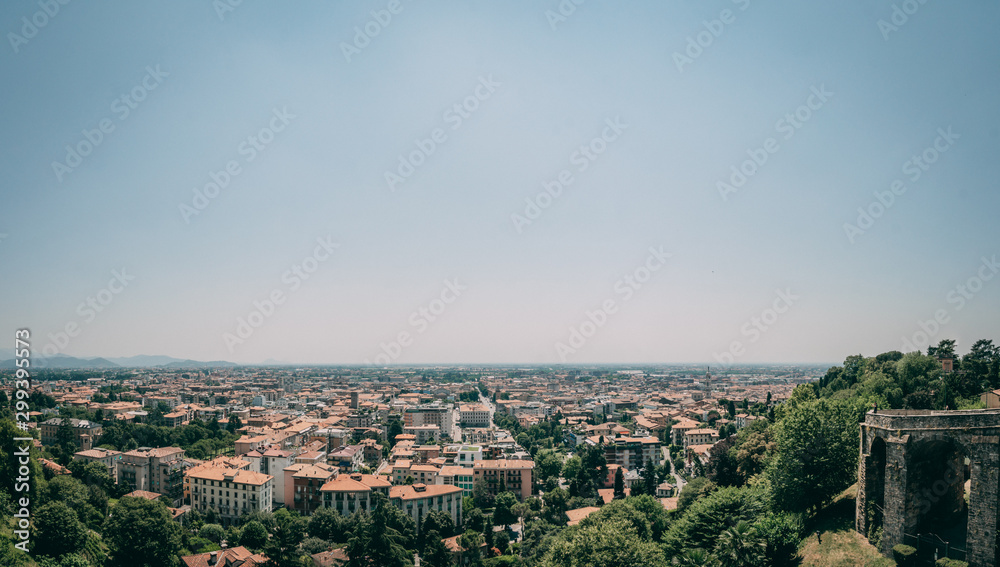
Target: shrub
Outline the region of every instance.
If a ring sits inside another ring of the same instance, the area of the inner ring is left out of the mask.
[[[966,562],[948,558],[942,558],[937,560],[936,567],[968,567],[968,563]]]
[[[897,563],[901,567],[916,565],[916,549],[911,546],[903,544],[898,544],[892,548],[893,558]]]

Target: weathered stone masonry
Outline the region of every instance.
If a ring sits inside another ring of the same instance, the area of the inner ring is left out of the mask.
[[[882,520],[881,553],[890,556],[892,547],[904,541],[904,534],[916,535],[923,515],[931,508],[947,510],[965,509],[963,494],[966,474],[970,477],[967,536],[964,545],[970,567],[1000,567],[998,535],[1000,482],[1000,410],[933,411],[927,410],[885,410],[874,413],[869,411],[861,427],[859,479],[855,528],[863,535],[868,535],[869,514],[878,514]],[[967,473],[965,467],[965,457],[970,461]]]

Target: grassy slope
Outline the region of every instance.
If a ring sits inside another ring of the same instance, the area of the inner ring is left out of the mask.
[[[892,567],[896,565],[894,561],[884,557],[864,538],[854,531],[856,486],[853,486],[840,495],[824,510],[819,514],[812,525],[811,532],[821,531],[822,544],[818,544],[815,534],[806,537],[800,545],[799,551],[803,559],[802,565],[813,567]]]

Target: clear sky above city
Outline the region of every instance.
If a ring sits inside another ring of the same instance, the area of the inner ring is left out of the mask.
[[[252,363],[272,359],[300,363],[479,363],[829,362],[955,338],[962,354],[979,338],[999,339],[1000,287],[997,157],[1000,152],[1000,7],[996,3],[683,1],[679,2],[395,2],[193,2],[5,3],[0,7],[3,145],[0,220],[0,330],[12,347],[15,328],[31,328],[35,353],[114,357],[146,354]]]

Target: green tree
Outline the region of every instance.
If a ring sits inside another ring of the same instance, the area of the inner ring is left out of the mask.
[[[568,480],[575,479],[578,475],[583,466],[582,459],[578,456],[569,457],[563,465],[562,472],[562,477]]]
[[[793,567],[799,565],[798,548],[802,531],[802,525],[796,516],[784,513],[771,513],[764,515],[757,519],[753,527],[765,542],[766,565],[770,567]]]
[[[801,404],[791,410],[777,423],[775,436],[776,454],[769,466],[767,473],[773,487],[776,502],[782,510],[801,512],[818,509],[856,480],[859,442],[859,422],[864,413],[864,402],[860,400],[821,400]]]
[[[397,436],[403,433],[403,428],[401,423],[399,419],[390,419],[387,430],[387,437],[391,447],[395,445]]]
[[[544,484],[549,478],[558,477],[562,468],[562,459],[560,455],[557,451],[550,449],[540,449],[534,456],[535,467],[534,470],[538,484]]]
[[[709,549],[713,548],[721,534],[732,525],[741,521],[752,522],[769,511],[770,501],[766,490],[761,487],[728,487],[718,489],[692,503],[678,520],[672,523],[663,538],[664,551],[669,555],[679,555],[684,549],[694,548]]]
[[[427,514],[423,519],[420,531],[421,535],[419,549],[425,550],[428,544],[436,537],[440,540],[442,536],[449,537],[455,532],[455,526],[450,514],[443,511],[434,510]]]
[[[715,554],[720,560],[723,567],[766,567],[765,556],[766,544],[761,539],[753,527],[747,521],[740,521],[735,525],[723,531],[718,540],[715,550]]]
[[[258,551],[264,548],[268,540],[268,533],[265,527],[258,520],[252,520],[243,525],[239,541],[240,545],[244,546],[251,550]]]
[[[707,477],[718,486],[741,486],[744,482],[738,471],[738,465],[735,455],[738,449],[738,439],[734,437],[728,437],[715,444],[712,448],[711,455],[707,465]]]
[[[464,527],[466,530],[471,530],[481,532],[486,529],[486,517],[480,508],[473,508],[465,514]]]
[[[323,507],[316,510],[310,518],[308,522],[308,531],[309,535],[331,542],[342,543],[346,541],[345,522],[343,516],[331,508]]]
[[[460,536],[458,544],[463,548],[461,563],[465,565],[477,566],[482,564],[481,555],[481,548],[484,541],[483,535],[477,532],[469,530]]]
[[[518,503],[517,498],[512,492],[502,492],[496,496],[493,518],[494,525],[501,526],[505,528],[517,521],[517,517],[512,510]]]
[[[618,467],[615,472],[614,485],[614,499],[617,500],[624,499],[625,497],[624,476],[621,467]]]
[[[242,421],[238,415],[230,415],[227,422],[226,429],[229,433],[234,434],[241,428],[243,427]]]
[[[473,493],[472,495],[475,505],[480,508],[488,508],[492,507],[494,498],[486,486],[484,482],[474,483],[473,484]]]
[[[718,560],[715,556],[701,548],[693,548],[685,551],[681,554],[673,557],[672,565],[683,567],[716,567],[720,564]]]
[[[421,558],[421,565],[428,567],[451,567],[452,563],[452,558],[450,552],[445,545],[442,540],[441,534],[435,531],[431,531],[426,533],[426,542],[424,552]]]
[[[301,547],[304,554],[311,555],[325,551],[331,547],[329,543],[322,539],[314,537],[310,537],[302,540]]]
[[[701,497],[711,493],[716,488],[715,484],[704,477],[696,477],[682,487],[678,499],[678,510],[683,511]]]
[[[656,543],[643,539],[637,534],[634,526],[624,519],[616,518],[564,531],[553,543],[541,562],[543,567],[616,567],[635,566],[666,567],[665,557]]]
[[[658,483],[656,470],[658,469],[651,458],[647,460],[646,465],[642,471],[642,476],[645,494],[655,496]]]
[[[206,539],[214,543],[220,543],[225,536],[225,530],[220,524],[204,524],[198,532],[198,536]]]
[[[176,558],[181,546],[181,527],[172,520],[172,516],[165,505],[159,502],[133,497],[124,497],[115,504],[103,526],[102,536],[110,551],[109,567],[133,567],[137,565],[152,567],[175,567]]]
[[[348,567],[407,567],[411,566],[410,553],[403,545],[405,537],[390,525],[389,508],[393,507],[380,495],[376,499],[371,514],[365,516],[361,519],[353,537],[348,541],[345,551],[349,557]]]
[[[275,515],[276,526],[275,533],[264,546],[264,554],[270,559],[266,567],[298,567],[299,559],[298,546],[305,539],[307,522],[296,514],[289,513],[287,509],[281,509]]]
[[[565,514],[568,508],[568,503],[570,496],[566,490],[561,488],[557,488],[551,491],[547,492],[543,495],[544,506],[543,511],[544,517],[551,523],[555,525],[564,525],[567,521]]]
[[[36,532],[34,547],[35,552],[57,557],[70,553],[75,553],[83,550],[87,539],[87,528],[79,519],[76,513],[66,503],[58,501],[53,501],[42,505],[35,513],[33,521]]]

